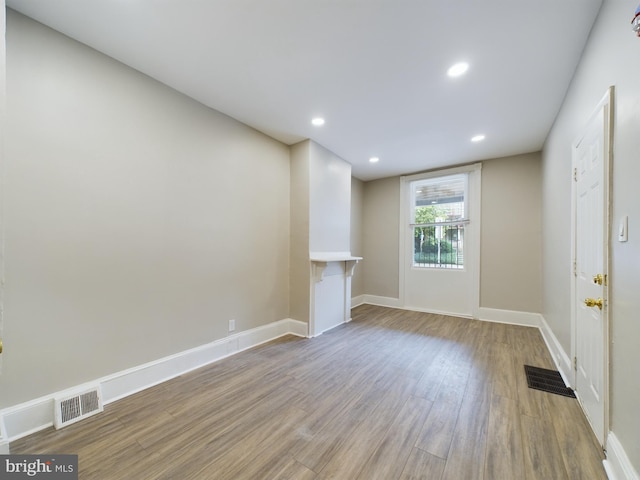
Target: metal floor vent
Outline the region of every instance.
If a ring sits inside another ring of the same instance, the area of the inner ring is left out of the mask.
[[[55,408],[54,425],[56,430],[103,411],[103,406],[100,388],[97,386],[88,390],[69,396],[55,399]]]
[[[573,390],[565,385],[564,381],[559,371],[524,365],[525,372],[529,389],[530,388],[535,389],[568,397],[576,398]]]

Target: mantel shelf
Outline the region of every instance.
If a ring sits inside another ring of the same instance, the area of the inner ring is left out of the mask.
[[[363,257],[356,257],[351,255],[347,253],[333,252],[328,252],[324,253],[312,253],[309,259],[313,262],[328,262],[351,261],[355,261],[357,262],[363,259]]]
[[[349,277],[353,276],[355,265],[363,258],[361,257],[352,256],[349,252],[312,252],[310,255],[310,260],[312,263],[312,274],[316,283],[322,281],[324,273],[329,263],[338,262],[344,262],[344,267],[343,271],[345,276]]]

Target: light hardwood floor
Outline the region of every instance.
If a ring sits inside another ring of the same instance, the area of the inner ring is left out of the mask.
[[[311,340],[288,336],[234,356],[107,406],[102,414],[57,431],[50,429],[11,443],[11,453],[78,453],[81,479],[118,479],[247,479],[434,480],[605,479],[601,451],[576,400],[527,388],[523,364],[555,368],[537,329],[363,305],[353,310],[353,321]]]

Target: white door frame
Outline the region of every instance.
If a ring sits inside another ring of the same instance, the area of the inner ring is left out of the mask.
[[[3,328],[4,294],[4,211],[4,157],[5,153],[4,148],[4,135],[6,124],[6,108],[0,108],[0,343],[2,338]],[[0,104],[5,105],[6,97],[6,60],[5,56],[6,44],[6,14],[5,1],[1,0],[2,11],[0,13]],[[9,454],[9,445],[2,415],[0,415],[0,454]],[[0,376],[2,373],[2,354],[0,354]]]
[[[406,269],[412,267],[407,262],[407,248],[406,229],[409,224],[409,185],[411,181],[433,177],[437,177],[465,173],[469,173],[469,192],[472,192],[469,201],[469,217],[473,219],[472,236],[469,237],[469,244],[473,246],[471,259],[465,266],[469,271],[472,278],[472,292],[469,293],[471,298],[471,318],[479,319],[480,289],[480,259],[481,205],[481,176],[482,162],[462,166],[425,172],[407,176],[400,177],[400,208],[399,217],[400,221],[399,236],[399,300],[401,308],[407,308],[405,297],[405,277]],[[435,313],[447,313],[443,312],[432,312]]]
[[[609,430],[609,400],[610,396],[609,375],[610,360],[609,347],[609,337],[610,325],[608,304],[611,279],[609,274],[610,256],[610,238],[611,198],[612,191],[611,180],[611,169],[613,154],[613,117],[614,87],[610,86],[585,125],[604,110],[605,114],[604,150],[603,163],[603,195],[605,203],[603,209],[603,274],[607,277],[603,287],[603,295],[604,305],[602,311],[602,319],[605,325],[603,329],[603,387],[604,431],[597,433],[602,439],[602,447],[606,449],[606,442]],[[572,261],[571,270],[571,356],[573,365],[571,378],[574,388],[577,384],[576,356],[577,352],[577,302],[584,300],[577,298],[576,264],[577,250],[577,188],[576,181],[572,181],[571,212],[571,257]],[[572,143],[572,171],[575,179],[577,165],[574,153],[576,148],[582,137],[582,135]]]

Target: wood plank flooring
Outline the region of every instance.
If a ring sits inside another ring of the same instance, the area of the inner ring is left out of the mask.
[[[363,305],[353,310],[353,321],[312,340],[286,336],[106,406],[104,413],[57,431],[49,429],[11,443],[11,453],[78,453],[81,480],[203,479],[382,480],[512,480],[607,479],[602,464],[603,455],[576,400],[527,388],[523,364],[555,368],[537,329]]]

